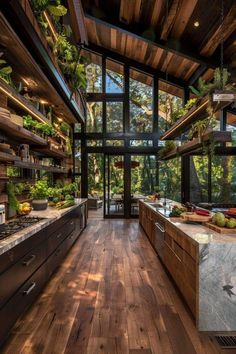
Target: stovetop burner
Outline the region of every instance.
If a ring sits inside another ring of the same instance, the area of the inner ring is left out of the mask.
[[[0,240],[1,240],[19,231],[36,223],[44,219],[45,218],[35,217],[22,216],[9,222],[5,224],[0,225]]]

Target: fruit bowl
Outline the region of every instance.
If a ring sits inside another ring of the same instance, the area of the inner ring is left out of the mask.
[[[18,212],[17,212],[19,216],[24,216],[29,215],[32,210],[32,209],[30,206],[27,210],[23,210],[22,208],[22,210],[18,210]]]

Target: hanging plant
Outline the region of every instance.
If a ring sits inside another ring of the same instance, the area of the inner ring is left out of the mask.
[[[165,145],[162,147],[160,149],[158,153],[159,157],[162,158],[164,157],[170,152],[176,148],[176,143],[173,141],[167,140],[166,142],[165,140]]]
[[[6,64],[8,63],[3,59],[1,59],[4,53],[0,52],[0,78],[8,84],[9,84],[13,81],[11,79],[12,67]]]

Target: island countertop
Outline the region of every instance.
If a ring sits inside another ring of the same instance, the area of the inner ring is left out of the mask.
[[[168,213],[167,213],[165,208],[157,208],[152,205],[152,203],[144,202],[147,206],[153,210],[162,217],[163,217],[174,226],[191,239],[194,243],[199,244],[215,244],[236,243],[236,233],[232,231],[232,233],[222,234],[216,232],[207,227],[202,224],[194,224],[186,223],[181,217],[177,218],[177,217],[171,218],[173,217],[168,217]],[[173,202],[174,205],[178,203]]]
[[[151,234],[155,235],[155,222],[163,221],[165,225],[164,248],[164,253],[163,262],[169,271],[190,307],[193,305],[193,313],[195,317],[197,326],[200,331],[213,332],[236,332],[236,318],[235,314],[236,304],[236,277],[235,273],[236,265],[236,233],[228,234],[221,234],[214,231],[201,224],[187,224],[182,218],[174,218],[168,217],[169,213],[168,209],[157,207],[151,203],[142,201],[143,205],[148,210],[150,209],[152,217],[149,219],[147,212],[145,220],[141,215],[141,223],[152,223],[151,227],[146,229],[147,236],[150,228]],[[187,249],[184,246],[186,243],[182,242],[186,237],[187,245],[192,244],[195,250],[195,257],[191,258],[191,252],[186,256]],[[192,268],[189,268],[189,264],[186,259],[191,260]],[[172,247],[171,255],[168,257],[170,247]],[[172,244],[168,243],[171,238]],[[172,205],[178,203],[172,202]],[[156,217],[153,217],[153,212]]]
[[[43,219],[38,222],[7,237],[0,241],[0,255],[8,251],[19,244],[23,241],[29,238],[49,225],[62,217],[80,205],[86,202],[88,199],[78,199],[74,206],[59,210],[49,206],[46,210],[40,211],[35,211],[33,210],[30,214],[30,216],[38,217]]]

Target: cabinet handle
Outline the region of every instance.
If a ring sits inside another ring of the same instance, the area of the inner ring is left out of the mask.
[[[36,255],[31,255],[28,260],[23,262],[22,265],[24,266],[28,266],[33,262],[36,257]]]
[[[74,221],[71,221],[70,224],[73,225],[74,223]]]
[[[37,283],[33,282],[28,289],[29,290],[26,290],[22,293],[25,295],[29,295],[34,288],[35,288],[36,284]]]
[[[59,233],[57,236],[58,240],[62,235],[62,233]]]

